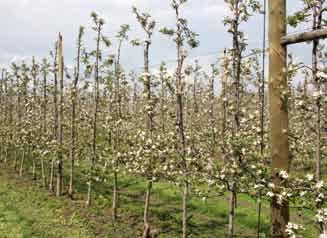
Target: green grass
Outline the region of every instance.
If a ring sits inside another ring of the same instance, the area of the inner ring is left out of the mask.
[[[145,182],[138,178],[120,178],[119,215],[118,221],[114,223],[111,218],[111,183],[94,183],[94,202],[91,208],[85,208],[84,203],[86,188],[86,179],[79,179],[75,184],[77,192],[73,201],[64,196],[60,198],[55,197],[39,186],[39,181],[32,181],[30,176],[20,177],[10,169],[1,169],[0,176],[0,238],[41,237],[47,238],[58,237],[72,238],[76,237],[85,238],[89,237],[128,238],[136,238],[140,236],[142,231],[142,224],[143,202],[145,187]],[[173,185],[166,183],[155,183],[151,200],[151,221],[152,229],[158,238],[169,238],[180,237],[181,223],[181,192]],[[228,196],[222,196],[204,201],[198,198],[191,198],[189,206],[190,217],[189,222],[190,238],[216,238],[225,237],[228,221]],[[257,216],[256,212],[257,206],[256,201],[245,195],[238,195],[238,206],[236,210],[236,237],[256,237]],[[305,237],[315,237],[315,229],[307,218],[313,215],[309,212],[305,212],[301,218],[293,211],[292,221],[309,223]],[[262,229],[263,237],[269,237],[269,204],[263,203]],[[85,178],[78,170],[77,178]],[[69,181],[66,176],[65,182]]]
[[[70,208],[70,204],[64,199],[57,199],[47,195],[46,191],[41,191],[38,187],[22,180],[16,180],[1,171],[0,178],[0,238],[6,238],[55,237],[70,237],[74,238],[81,237],[94,237],[84,225],[83,220],[78,218],[74,212]]]

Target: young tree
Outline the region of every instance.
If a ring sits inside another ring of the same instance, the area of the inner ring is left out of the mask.
[[[212,64],[211,67],[211,72],[209,84],[209,128],[211,128],[211,141],[212,141],[210,145],[211,149],[211,155],[212,159],[216,159],[216,148],[217,140],[216,136],[217,132],[216,122],[215,113],[215,103],[216,105],[215,96],[215,78],[216,78],[218,74],[218,70],[214,64]]]
[[[232,57],[232,71],[233,83],[234,103],[233,118],[232,139],[236,146],[234,146],[233,151],[234,151],[232,160],[239,161],[239,152],[240,146],[236,145],[239,140],[239,136],[241,116],[241,99],[242,89],[241,85],[242,55],[246,48],[246,40],[243,33],[240,29],[241,24],[248,21],[249,17],[255,13],[260,7],[259,2],[254,0],[225,0],[229,8],[232,13],[232,17],[227,17],[224,19],[224,23],[228,28],[228,32],[232,34],[233,40]],[[234,234],[234,225],[235,215],[236,199],[237,189],[236,184],[231,184],[230,208],[229,221],[228,234],[231,238]]]
[[[133,7],[133,11],[137,19],[144,31],[146,35],[146,39],[144,41],[144,69],[143,78],[146,97],[146,105],[145,109],[146,117],[146,131],[147,139],[150,143],[149,142],[150,157],[148,163],[150,165],[147,171],[148,177],[144,208],[144,227],[143,238],[149,238],[150,236],[149,211],[151,191],[153,182],[152,159],[153,161],[152,149],[154,124],[153,120],[154,112],[154,101],[152,97],[151,87],[152,85],[151,79],[151,75],[149,71],[149,49],[151,44],[151,40],[156,23],[155,21],[151,20],[150,15],[146,13],[139,13],[136,7]]]
[[[165,133],[166,129],[167,107],[166,105],[167,97],[166,99],[167,92],[166,94],[167,89],[166,86],[165,77],[167,73],[167,69],[165,63],[161,63],[160,68],[159,79],[160,77],[160,87],[161,91],[160,96],[160,126],[162,130],[162,133]]]
[[[226,139],[227,121],[227,117],[228,111],[227,113],[228,105],[227,92],[228,84],[227,79],[228,81],[228,61],[227,52],[225,48],[221,68],[222,68],[221,83],[221,98],[223,114],[221,126],[221,151],[222,161],[226,161]]]
[[[312,82],[315,87],[316,94],[315,92],[316,119],[316,123],[315,127],[316,135],[316,177],[317,181],[321,181],[322,177],[321,167],[322,133],[322,128],[321,130],[322,122],[322,85],[323,77],[320,77],[319,72],[323,70],[318,65],[320,46],[320,39],[314,39],[312,45],[312,66],[311,70],[312,74]],[[325,23],[323,16],[327,9],[326,0],[302,0],[303,8],[299,11],[295,12],[292,16],[288,17],[288,22],[291,26],[295,27],[304,22],[306,23],[312,21],[312,31],[316,30],[321,29]],[[319,233],[324,235],[324,224],[318,221],[319,229]],[[317,210],[322,208],[323,204],[317,202]]]
[[[17,117],[19,118],[18,125],[18,129],[16,134],[17,138],[15,138],[23,144],[23,149],[21,159],[19,174],[21,176],[23,176],[25,162],[29,155],[30,149],[30,143],[29,130],[27,128],[30,122],[29,118],[30,114],[29,105],[30,107],[29,100],[28,85],[30,81],[29,73],[30,69],[24,61],[21,66],[21,73],[22,73],[21,77],[18,77],[17,80],[20,84],[17,85],[20,94],[17,98]]]
[[[51,53],[53,60],[52,70],[54,82],[53,94],[53,98],[54,112],[53,116],[54,118],[53,139],[54,143],[56,146],[58,139],[58,127],[59,123],[58,104],[58,79],[57,75],[58,69],[58,42],[56,42],[55,45],[55,49],[53,53]],[[51,161],[50,170],[49,191],[54,194],[54,182],[55,162],[55,158],[53,157]]]
[[[41,72],[43,77],[43,87],[42,92],[43,96],[42,105],[42,137],[43,153],[41,153],[41,170],[42,184],[45,188],[46,187],[46,183],[45,166],[44,161],[45,157],[49,155],[48,151],[47,150],[48,135],[48,131],[47,126],[48,128],[47,120],[47,116],[48,106],[47,108],[48,100],[48,84],[47,79],[49,72],[50,65],[46,58],[44,58],[42,62],[41,68]]]
[[[259,101],[260,101],[259,105],[260,105],[259,109],[260,113],[260,152],[262,159],[264,159],[265,139],[264,141],[265,131],[265,124],[264,126],[265,118],[265,89],[266,87],[265,80],[266,54],[266,22],[267,0],[264,0],[263,9],[263,28],[262,49],[262,66],[261,74],[259,77],[259,84],[260,82],[259,91]],[[257,237],[259,238],[261,231],[261,217],[262,211],[261,194],[259,194],[258,209],[258,214],[257,233]]]
[[[117,34],[116,37],[118,41],[118,46],[116,55],[114,61],[114,73],[115,83],[114,94],[115,108],[114,117],[116,125],[114,130],[115,134],[114,135],[113,150],[114,154],[115,152],[113,165],[114,177],[114,183],[112,203],[112,216],[115,221],[117,217],[118,199],[118,171],[120,156],[122,153],[123,141],[121,133],[122,131],[122,124],[124,118],[122,114],[122,89],[121,82],[123,78],[123,72],[121,64],[121,49],[125,41],[128,40],[128,33],[130,29],[130,26],[125,24],[120,26],[120,30]]]
[[[36,125],[38,120],[38,104],[39,104],[37,96],[37,79],[39,72],[39,66],[36,62],[34,57],[33,56],[32,61],[31,74],[33,87],[32,85],[32,98],[31,102],[32,106],[32,117],[34,125],[33,124],[31,129],[31,133],[34,138],[34,140],[32,140],[32,149],[31,147],[32,153],[32,172],[33,180],[36,180],[36,162],[35,158],[37,155],[37,147],[40,141],[39,140],[39,136],[38,129]]]
[[[1,69],[0,91],[0,115],[1,113],[0,122],[0,133],[1,137],[0,142],[0,162],[3,162],[4,158],[5,143],[6,133],[6,128],[5,130],[6,125],[7,113],[6,109],[7,103],[6,105],[7,89],[6,85],[7,77],[7,72],[5,68]]]
[[[84,27],[80,26],[78,35],[77,44],[77,49],[76,66],[74,72],[74,78],[71,89],[71,138],[70,159],[71,164],[70,167],[70,172],[69,189],[68,193],[71,198],[73,198],[74,188],[74,167],[76,151],[76,120],[77,122],[76,116],[77,96],[78,86],[80,75],[81,54],[82,52],[82,41],[84,33]]]
[[[92,12],[91,15],[94,25],[92,29],[96,32],[96,49],[91,53],[95,56],[94,71],[94,84],[93,95],[94,99],[93,112],[92,127],[91,164],[89,172],[88,189],[86,204],[87,208],[91,205],[92,183],[94,170],[96,161],[98,157],[97,152],[97,126],[99,102],[99,87],[100,79],[99,70],[100,62],[102,58],[101,49],[101,43],[103,43],[109,47],[110,41],[102,34],[104,24],[105,24],[104,20],[98,16],[95,12]]]
[[[183,68],[184,64],[187,54],[185,47],[185,42],[192,48],[198,47],[199,43],[196,39],[197,34],[189,29],[187,19],[180,17],[180,7],[188,1],[184,0],[171,0],[171,6],[175,13],[176,21],[176,28],[172,29],[164,28],[160,31],[164,34],[172,37],[176,45],[177,53],[176,81],[175,89],[176,101],[176,132],[178,136],[177,146],[178,150],[178,154],[181,160],[181,164],[184,181],[183,182],[184,186],[183,193],[183,205],[182,228],[182,237],[184,238],[188,237],[187,225],[188,215],[187,210],[189,195],[189,175],[187,163],[186,158],[186,144],[184,128],[184,112],[183,99],[184,87],[182,82],[183,76]]]

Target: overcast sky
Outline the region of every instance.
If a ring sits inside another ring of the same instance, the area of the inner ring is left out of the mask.
[[[103,31],[114,43],[114,36],[121,24],[130,24],[132,29],[130,33],[130,39],[141,38],[143,34],[132,13],[131,6],[135,5],[141,11],[149,12],[158,23],[157,30],[164,26],[173,26],[174,16],[169,4],[169,0],[0,0],[0,27],[2,31],[0,39],[0,64],[5,64],[11,61],[33,56],[39,58],[46,57],[53,46],[59,32],[62,32],[64,40],[64,54],[66,63],[72,64],[74,58],[76,37],[79,26],[83,25],[88,29],[85,40],[88,47],[94,47],[94,33],[90,31],[90,12],[95,11],[107,21]],[[197,58],[203,63],[213,63],[225,47],[229,47],[231,40],[222,23],[224,16],[230,14],[223,0],[189,0],[182,11],[182,15],[189,19],[190,27],[199,34],[200,46],[190,53],[192,60]],[[175,47],[168,38],[156,32],[151,47],[151,65],[159,64],[163,60],[175,60]],[[242,26],[249,39],[249,48],[261,47],[263,25],[262,16],[257,16],[247,24]],[[139,69],[142,65],[142,49],[127,45],[123,48],[122,57],[123,64],[130,69]],[[289,0],[288,12],[295,11],[299,1],[294,0]],[[301,50],[297,57],[306,58],[306,54]],[[113,54],[115,51],[115,43],[111,49]],[[301,47],[294,50],[304,49]]]

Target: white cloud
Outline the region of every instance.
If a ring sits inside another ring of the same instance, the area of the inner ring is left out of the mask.
[[[172,26],[175,20],[173,12],[170,8],[168,0],[45,0],[0,0],[0,28],[6,33],[2,35],[0,43],[0,63],[7,62],[14,57],[22,57],[26,56],[46,57],[53,46],[59,31],[64,35],[64,50],[66,62],[71,64],[74,58],[76,37],[79,26],[83,25],[87,27],[85,43],[89,48],[94,46],[94,34],[90,29],[89,21],[91,11],[96,11],[108,21],[104,28],[105,33],[114,41],[114,37],[121,24],[130,24],[132,28],[129,38],[143,37],[143,33],[131,11],[132,4],[136,6],[142,11],[149,12],[158,23],[157,30],[163,26]],[[189,0],[182,12],[183,16],[189,19],[189,23],[192,29],[200,35],[200,47],[192,52],[191,55],[201,55],[205,52],[219,51],[230,45],[229,34],[225,32],[222,20],[228,10],[223,0]],[[151,54],[151,64],[159,65],[162,60],[170,60],[175,59],[175,48],[172,42],[166,37],[156,32],[154,36],[153,43],[150,50]],[[123,46],[122,60],[126,67],[138,69],[142,66],[143,58],[142,49],[127,46]],[[259,41],[256,27],[245,27],[249,32],[250,41]],[[115,53],[115,43],[111,49],[111,53]]]
[[[79,0],[0,0],[0,6],[1,10],[0,15],[0,26],[6,33],[0,43],[0,52],[6,51],[6,56],[0,54],[0,61],[2,62],[16,55],[35,55],[41,57],[46,57],[57,37],[58,31],[62,32],[64,39],[64,49],[67,60],[71,61],[74,57],[75,49],[74,45],[79,25],[85,25],[87,28],[86,45],[92,45],[94,36],[89,29],[90,12],[95,11],[105,18],[107,23],[104,29],[106,34],[113,38],[120,25],[126,23],[132,26],[131,38],[137,37],[142,37],[143,32],[138,25],[131,10],[132,5],[136,6],[142,11],[150,12],[154,19],[158,21],[158,29],[163,26],[172,25],[174,21],[174,15],[169,5],[169,1],[155,0],[93,0],[91,1]],[[182,12],[187,18],[190,18],[190,24],[194,30],[200,33],[204,40],[208,37],[203,34],[203,25],[208,26],[210,16],[217,18],[217,25],[221,25],[219,21],[223,8],[221,4],[224,0],[218,0],[219,4],[213,0],[204,0],[200,2],[197,0],[190,0]],[[161,62],[160,55],[165,59],[170,59],[175,57],[174,48],[167,38],[156,33],[154,37],[154,42],[151,49],[153,62],[156,63]],[[123,53],[122,59],[125,63],[130,65],[130,68],[138,67],[142,59],[142,50],[129,47]],[[201,45],[202,51],[207,51],[208,44]]]

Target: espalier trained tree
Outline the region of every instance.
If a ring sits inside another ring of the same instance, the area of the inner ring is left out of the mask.
[[[121,49],[124,42],[128,40],[128,33],[130,29],[130,26],[125,24],[120,26],[120,29],[116,35],[116,39],[118,40],[118,45],[116,54],[114,57],[114,93],[113,100],[114,98],[113,134],[114,138],[113,139],[112,148],[113,156],[112,161],[114,178],[113,185],[114,185],[112,199],[112,216],[115,221],[117,217],[118,199],[118,175],[122,158],[122,154],[125,152],[124,145],[126,138],[122,138],[123,129],[126,118],[123,116],[122,109],[123,88],[124,76],[123,68],[121,65]]]
[[[42,84],[42,100],[41,98],[42,114],[41,130],[42,132],[41,137],[40,148],[41,170],[42,184],[45,189],[47,185],[46,169],[45,165],[46,157],[49,156],[48,149],[49,132],[48,127],[48,102],[49,104],[48,97],[48,77],[50,69],[50,64],[46,58],[45,57],[42,61],[41,67],[42,79],[43,77]]]
[[[242,90],[241,86],[242,60],[242,55],[246,48],[246,39],[243,32],[240,29],[240,25],[245,22],[247,22],[250,16],[260,9],[259,2],[254,0],[225,0],[233,16],[225,18],[224,23],[228,28],[228,32],[232,34],[233,40],[233,47],[231,51],[232,55],[232,73],[234,90],[233,117],[232,137],[233,149],[232,158],[229,158],[228,161],[233,161],[232,164],[242,163],[240,157],[242,146],[240,143],[240,132],[239,134],[241,123],[241,110]],[[230,186],[231,190],[230,205],[230,209],[229,224],[228,233],[231,238],[234,233],[234,220],[236,203],[237,189],[237,185],[233,183]]]
[[[187,148],[185,135],[184,120],[184,113],[183,96],[184,92],[183,73],[183,69],[185,60],[187,56],[187,44],[191,49],[196,47],[200,44],[196,39],[197,34],[190,30],[186,19],[181,17],[180,10],[181,6],[188,2],[185,0],[172,0],[170,3],[173,10],[174,10],[176,19],[176,29],[171,29],[165,28],[161,29],[162,33],[171,37],[176,44],[177,54],[177,63],[175,75],[175,84],[176,106],[176,149],[177,147],[176,155],[180,161],[178,164],[181,171],[182,176],[183,190],[183,207],[182,230],[182,237],[184,238],[188,237],[187,228],[187,222],[188,218],[187,207],[189,196],[189,177],[190,177],[188,169],[187,154]]]
[[[53,134],[51,146],[54,152],[55,149],[56,151],[56,145],[58,138],[58,79],[57,75],[58,67],[58,46],[56,41],[54,52],[51,52],[51,57],[52,55],[53,61],[52,70],[54,83],[52,93],[53,91],[53,102],[54,106],[53,115],[53,122],[54,120],[53,127]],[[55,158],[53,154],[52,155],[50,170],[49,189],[51,193],[54,193],[54,182]]]
[[[319,64],[319,51],[322,51],[323,46],[320,44],[320,39],[315,39],[312,43],[312,67],[311,65],[310,70],[312,77],[311,83],[315,86],[315,98],[316,116],[315,121],[316,121],[314,129],[316,133],[316,147],[315,151],[316,155],[316,180],[320,181],[322,175],[321,168],[321,164],[322,132],[322,110],[323,88],[324,76],[320,73],[324,70],[323,66]],[[311,0],[309,1],[301,1],[303,9],[294,13],[294,15],[288,17],[288,22],[292,27],[296,27],[302,23],[312,22],[312,30],[322,29],[322,27],[325,23],[324,14],[327,9],[326,0]],[[324,230],[325,230],[323,222],[318,221],[319,229],[320,234],[324,234]],[[322,201],[318,201],[316,206],[319,211],[323,206]]]
[[[145,107],[144,111],[146,116],[146,139],[145,144],[143,150],[146,151],[145,155],[143,156],[143,160],[147,160],[142,163],[146,163],[145,167],[146,171],[145,172],[148,178],[146,193],[144,207],[144,227],[143,238],[150,238],[150,225],[148,220],[149,218],[149,211],[151,192],[153,180],[153,160],[157,160],[156,153],[152,150],[156,147],[153,146],[154,138],[154,111],[155,101],[152,95],[152,84],[151,75],[149,71],[149,49],[151,44],[151,40],[156,23],[155,21],[151,20],[150,15],[146,13],[139,13],[136,7],[133,7],[133,11],[136,16],[137,20],[140,24],[144,31],[146,35],[146,37],[143,43],[144,47],[144,72],[142,78],[144,85],[146,100]]]
[[[77,48],[76,65],[74,68],[74,76],[73,82],[71,88],[71,136],[70,157],[70,171],[69,190],[68,192],[70,197],[73,198],[74,188],[74,168],[76,152],[76,126],[77,120],[76,115],[76,111],[78,96],[78,84],[80,80],[80,73],[81,59],[84,30],[84,28],[82,25],[79,29],[78,37],[77,42]]]
[[[97,145],[97,129],[98,115],[100,95],[99,88],[101,76],[99,73],[99,67],[102,56],[101,47],[101,43],[105,43],[105,46],[109,47],[111,43],[102,33],[103,27],[105,23],[103,19],[98,16],[94,11],[91,15],[93,22],[94,26],[91,28],[95,31],[96,35],[95,41],[96,41],[96,49],[89,54],[94,57],[94,63],[91,67],[94,74],[93,95],[94,102],[93,106],[92,131],[91,154],[91,164],[89,170],[88,191],[87,195],[86,206],[90,206],[91,204],[92,187],[92,183],[94,175],[93,175],[95,167],[96,162],[98,158]]]

